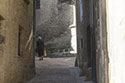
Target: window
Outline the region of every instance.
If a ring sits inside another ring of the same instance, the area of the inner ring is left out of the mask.
[[[36,9],[40,9],[40,0],[36,0]]]
[[[20,56],[20,44],[21,46],[20,42],[21,36],[22,26],[19,25],[18,32],[18,56]]]
[[[81,48],[83,48],[83,37],[81,40]]]
[[[30,1],[28,0],[24,0],[24,1],[28,6],[30,3]]]
[[[3,36],[6,36],[2,33],[1,32],[3,31],[5,24],[4,25],[5,19],[3,18],[4,17],[0,15],[0,58],[2,55],[3,57],[4,49],[3,50],[5,42],[5,37]]]
[[[84,21],[83,20],[83,4],[82,0],[80,0],[80,22]]]
[[[0,14],[0,29],[2,29],[2,22],[4,19]],[[0,43],[1,45],[4,41],[4,36],[0,34]]]
[[[0,21],[5,19],[0,15]]]
[[[72,2],[72,0],[59,0],[59,3],[66,3],[71,4]]]
[[[24,0],[27,5],[31,2],[28,0]]]

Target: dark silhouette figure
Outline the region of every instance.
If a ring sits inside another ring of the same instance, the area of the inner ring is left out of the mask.
[[[38,38],[37,45],[37,49],[39,60],[43,60],[44,52],[44,42],[40,36]]]

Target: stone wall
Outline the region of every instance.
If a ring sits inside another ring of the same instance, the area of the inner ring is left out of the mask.
[[[90,49],[89,49],[90,45],[89,47],[88,45],[92,44],[88,42],[91,42],[87,40],[92,36],[86,36],[88,35],[87,30],[88,32],[88,28],[90,28],[90,18],[89,11],[90,13],[89,8],[89,0],[77,0],[76,3],[77,20],[77,42],[78,56],[77,58],[78,64],[81,69],[81,73],[79,74],[84,75],[86,75],[87,76],[90,71],[91,74],[91,69],[90,69],[91,67],[89,66],[90,62],[88,61],[91,61],[91,56],[90,58],[91,54],[90,55],[91,51]],[[92,79],[91,78],[91,75],[87,77],[88,80]],[[89,50],[89,51],[88,53],[88,48]]]
[[[97,79],[97,83],[109,83],[109,79],[108,70],[109,72],[108,68],[109,60],[108,56],[107,41],[107,28],[106,23],[107,25],[106,20],[106,1],[104,0],[96,0],[94,3],[95,8],[94,9],[94,25],[95,31],[94,29],[95,35],[95,40],[96,56],[96,69],[97,73],[96,71]]]
[[[78,47],[78,54],[79,56],[77,58],[78,64],[81,69],[81,74],[86,76],[87,78],[87,80],[93,80],[94,82],[101,83],[108,83],[108,58],[107,45],[107,41],[106,18],[106,7],[105,9],[106,2],[103,0],[84,0],[78,0],[76,4],[77,16],[77,23]],[[83,5],[80,7],[81,3]]]
[[[0,0],[0,43],[1,41],[0,46],[0,83],[25,83],[32,77],[33,77],[35,71],[35,67],[33,61],[33,24],[33,0],[29,0],[29,2],[28,4],[26,0]]]
[[[71,5],[67,3],[61,3],[57,0],[40,0],[41,5],[40,9],[36,10],[36,36],[41,35],[46,44],[46,48],[48,49],[52,48],[53,49],[57,49],[55,50],[59,49],[70,48],[71,35],[71,31],[69,27],[73,22],[73,9],[72,5]]]

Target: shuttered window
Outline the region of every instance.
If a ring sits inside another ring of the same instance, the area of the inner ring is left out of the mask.
[[[40,0],[36,0],[36,9],[40,9]]]

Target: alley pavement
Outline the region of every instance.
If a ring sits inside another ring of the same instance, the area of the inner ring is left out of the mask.
[[[30,81],[27,83],[93,83],[91,82],[85,82],[85,77],[79,77],[79,68],[75,67],[74,68],[75,57],[69,57],[67,58],[44,58],[44,60],[43,61],[39,61],[37,57],[36,60],[36,76]]]

